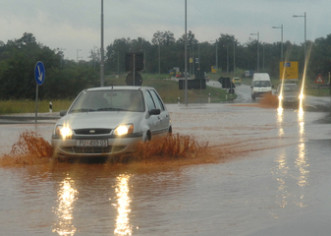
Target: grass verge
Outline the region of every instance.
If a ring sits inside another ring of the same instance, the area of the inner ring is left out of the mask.
[[[179,90],[178,81],[170,80],[169,75],[147,74],[142,74],[144,86],[150,86],[156,88],[165,103],[177,103],[179,100],[182,104],[184,101],[185,94],[184,90]],[[217,103],[232,100],[237,96],[235,95],[229,94],[223,89],[208,87],[205,89],[189,89],[187,95],[188,99],[188,103],[208,103],[206,102]],[[0,114],[27,113],[35,113],[35,100],[4,100],[0,102]],[[72,101],[71,99],[63,99],[59,100],[52,100],[53,108],[53,112],[56,112],[68,109]],[[110,76],[106,78],[105,83],[106,86],[115,85],[125,85],[125,74],[118,77],[116,76]],[[49,112],[49,100],[42,100],[38,102],[38,112]]]

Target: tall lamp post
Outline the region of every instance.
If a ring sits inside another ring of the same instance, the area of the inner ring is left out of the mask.
[[[158,38],[158,63],[159,77],[160,75],[161,66],[160,57],[160,41]]]
[[[257,72],[259,72],[259,32],[255,33],[251,33],[250,35],[254,35],[257,36]]]
[[[235,76],[236,64],[236,59],[235,61],[236,57],[236,43],[234,38],[233,41],[233,73]]]
[[[282,26],[274,26],[271,28],[276,29],[280,29],[281,31],[281,50],[280,57],[280,61],[284,61],[283,50],[283,24],[280,25]]]
[[[184,73],[185,79],[185,105],[189,104],[188,103],[187,99],[187,95],[188,83],[187,78],[188,80],[187,75],[187,0],[185,0],[185,41],[184,45],[186,46],[184,46],[185,50],[184,48],[185,54],[184,52],[185,67]]]
[[[305,18],[304,19],[304,54],[306,60],[307,47],[306,49],[306,46],[307,35],[306,30],[306,26],[307,16],[305,11],[303,15],[294,15],[292,16],[296,18],[301,17]]]
[[[103,0],[101,0],[101,50],[100,48],[101,54],[100,71],[100,85],[101,87],[104,86],[104,23],[103,6]]]
[[[216,38],[215,47],[215,60],[216,72],[218,72],[218,41]]]

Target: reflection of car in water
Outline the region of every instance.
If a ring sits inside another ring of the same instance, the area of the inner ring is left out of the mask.
[[[282,103],[283,106],[298,106],[299,102],[300,91],[299,86],[295,83],[285,83],[283,84],[283,88],[281,91],[282,84],[279,85],[276,91],[277,97],[278,97],[278,101]]]
[[[252,82],[251,87],[251,96],[254,101],[256,97],[259,97],[265,94],[271,94],[272,92],[272,85],[270,79],[269,74],[265,73],[254,73]]]
[[[61,119],[56,122],[52,137],[52,144],[54,148],[54,155],[58,157],[106,156],[110,156],[134,151],[135,145],[140,141],[149,140],[156,135],[171,133],[172,129],[169,114],[166,108],[156,90],[150,87],[121,86],[115,87],[104,87],[87,89],[82,91],[77,97]]]

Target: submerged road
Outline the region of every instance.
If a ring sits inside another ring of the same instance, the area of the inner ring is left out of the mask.
[[[123,164],[83,163],[48,163],[34,164],[29,162],[29,154],[23,164],[4,163],[0,168],[0,220],[1,234],[6,235],[234,235],[328,235],[331,230],[331,169],[331,136],[330,113],[321,111],[299,113],[296,109],[285,109],[282,114],[271,108],[262,108],[255,104],[235,103],[229,104],[168,105],[172,120],[174,133],[191,137],[202,145],[208,143],[208,150],[183,164],[177,161],[161,161]],[[27,130],[36,132],[46,140],[50,141],[53,125],[45,122],[40,124],[1,124],[0,129],[0,155],[8,154],[23,132]]]

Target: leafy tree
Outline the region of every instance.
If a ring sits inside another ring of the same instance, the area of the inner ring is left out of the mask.
[[[39,88],[39,98],[56,98],[76,96],[77,92],[85,87],[97,84],[96,76],[97,76],[90,63],[80,64],[72,63],[63,59],[63,52],[59,50],[52,50],[48,47],[38,43],[35,38],[31,33],[24,33],[22,37],[16,40],[10,40],[5,44],[1,44],[0,49],[0,99],[34,99],[36,84],[34,77],[34,68],[37,61],[42,61],[46,69],[46,76],[45,83]]]
[[[321,74],[325,79],[331,71],[331,33],[324,38],[320,38],[316,39],[311,51],[310,60],[310,78],[315,79],[318,74]]]

